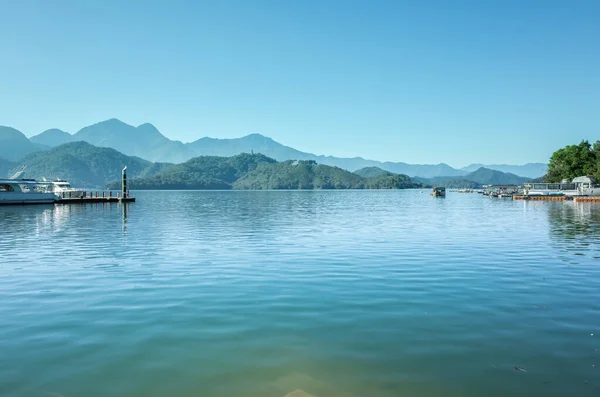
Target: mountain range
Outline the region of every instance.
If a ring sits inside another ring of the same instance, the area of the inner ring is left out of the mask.
[[[454,177],[412,178],[406,175],[393,173],[377,167],[368,167],[352,172],[336,167],[319,164],[312,160],[290,160],[279,162],[262,154],[240,154],[233,156],[197,156],[181,164],[163,163],[154,163],[135,156],[128,156],[110,148],[97,147],[86,142],[80,141],[63,144],[48,150],[33,152],[23,157],[19,163],[0,159],[0,175],[10,175],[20,169],[20,164],[27,164],[26,176],[37,179],[48,178],[61,178],[69,180],[74,186],[86,188],[102,188],[108,185],[113,187],[118,186],[122,168],[127,165],[131,189],[347,189],[397,189],[422,187],[426,185],[438,185],[450,187],[479,187],[483,184],[511,184],[522,183],[529,179],[507,173],[481,168],[458,179]]]
[[[426,184],[438,186],[444,186],[448,188],[478,188],[484,185],[519,185],[531,180],[531,178],[522,177],[514,174],[491,169],[483,167],[480,167],[474,171],[458,178],[446,176],[442,177],[426,178],[416,177],[415,180]]]
[[[152,162],[182,163],[197,156],[219,156],[228,157],[243,153],[261,153],[280,162],[290,160],[311,160],[320,164],[338,167],[350,171],[354,171],[367,167],[376,167],[392,173],[424,178],[449,177],[460,178],[482,167],[515,174],[523,177],[534,178],[544,175],[547,164],[534,163],[517,166],[507,165],[490,165],[474,164],[462,169],[453,168],[445,163],[416,165],[399,162],[383,162],[356,157],[346,158],[318,155],[300,151],[282,144],[260,134],[251,134],[240,138],[228,139],[202,138],[190,143],[185,143],[168,139],[152,124],[146,123],[136,127],[115,119],[111,119],[83,128],[73,135],[59,129],[50,129],[28,139],[18,130],[8,127],[0,127],[0,157],[13,161],[20,161],[24,155],[37,151],[42,151],[70,142],[83,141],[99,147],[112,148],[126,155],[139,157]]]

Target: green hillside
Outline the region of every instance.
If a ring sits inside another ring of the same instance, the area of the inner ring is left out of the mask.
[[[279,163],[262,164],[258,167],[234,183],[233,187],[236,189],[250,189],[255,190],[278,189],[342,189],[363,188],[364,178],[345,170],[335,167],[320,165],[311,160],[307,161],[287,161]]]
[[[370,178],[384,176],[389,176],[394,175],[394,173],[384,170],[378,167],[373,166],[371,167],[365,167],[358,170],[354,171],[354,173],[364,178]]]
[[[130,189],[231,189],[234,182],[263,163],[270,164],[276,161],[260,154],[241,154],[233,157],[203,156],[194,158],[182,164],[176,165],[153,176],[139,178],[130,180]]]
[[[84,142],[74,142],[61,145],[48,151],[32,153],[24,157],[19,164],[27,164],[26,177],[39,179],[44,178],[50,179],[59,178],[67,179],[73,186],[95,188],[102,187],[109,181],[120,180],[123,167],[128,166],[128,178],[149,176],[162,171],[173,165],[169,164],[154,163],[135,157],[127,156],[113,149],[96,147]],[[17,167],[9,172],[16,172]]]
[[[2,158],[0,158],[0,178],[10,177],[9,172],[9,171],[14,168],[16,164],[12,162]]]
[[[370,178],[365,178],[364,183],[364,188],[369,189],[402,189],[419,188],[424,187],[429,185],[416,181],[414,181],[406,175],[396,174],[392,174],[390,175],[384,175],[376,177]]]
[[[384,175],[373,178],[365,178],[340,168],[317,164],[313,161],[286,161],[280,163],[261,154],[241,154],[233,157],[203,156],[192,159],[185,163],[179,165],[175,165],[164,171],[148,177],[142,177],[129,180],[130,189],[144,190],[193,189],[229,189],[252,190],[287,189],[396,189],[422,187],[422,184],[414,182],[408,177],[404,175]],[[115,188],[119,185],[115,183],[110,186]]]

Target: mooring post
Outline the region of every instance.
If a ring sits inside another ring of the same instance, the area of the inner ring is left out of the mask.
[[[127,196],[127,185],[126,172],[127,166],[125,166],[122,171],[122,193],[121,197],[124,198],[128,197]]]

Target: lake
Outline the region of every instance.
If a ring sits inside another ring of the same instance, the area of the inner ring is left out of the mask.
[[[451,193],[443,200],[418,191],[355,191],[135,192],[136,204],[0,207],[0,396],[100,397],[113,396],[300,397],[310,395],[319,397],[540,396],[600,396],[600,205],[568,202],[528,202],[486,198],[479,195]]]

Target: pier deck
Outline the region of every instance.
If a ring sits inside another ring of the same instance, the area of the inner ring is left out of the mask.
[[[542,201],[564,201],[566,200],[566,196],[551,195],[515,195],[514,197],[513,195],[513,200],[521,200]]]
[[[128,197],[124,198],[120,197],[84,197],[82,198],[61,198],[56,201],[55,204],[73,204],[96,203],[118,203],[131,202],[135,202],[135,197]]]
[[[587,202],[600,203],[600,197],[596,196],[591,197],[591,196],[589,197],[575,197],[574,200],[576,203],[583,202]]]

